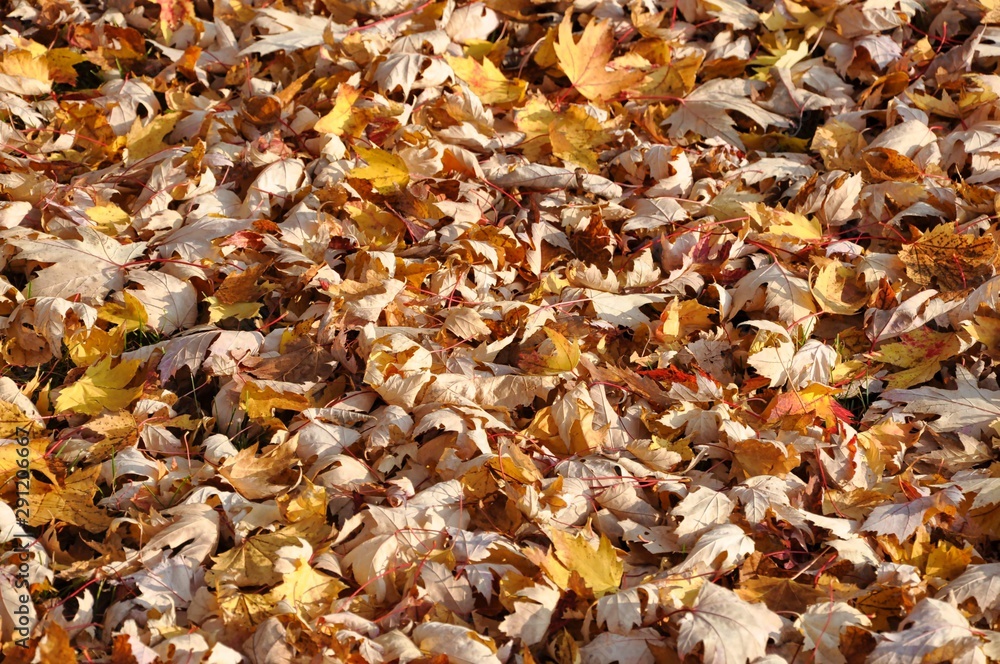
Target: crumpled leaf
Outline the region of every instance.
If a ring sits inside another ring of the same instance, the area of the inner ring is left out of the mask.
[[[835,664],[844,664],[847,660],[841,650],[841,636],[847,627],[868,627],[872,622],[861,612],[844,602],[827,602],[812,605],[796,620],[795,625],[804,635],[804,649],[815,651],[816,657]]]
[[[292,470],[291,463],[296,447],[294,440],[290,439],[258,456],[256,444],[242,450],[219,469],[219,473],[224,477],[245,497],[252,500],[272,497],[290,484]],[[286,478],[290,479],[288,483],[282,482]]]

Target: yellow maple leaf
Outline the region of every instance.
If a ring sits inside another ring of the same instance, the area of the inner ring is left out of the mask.
[[[616,44],[608,22],[593,21],[586,26],[579,42],[574,42],[570,15],[568,11],[559,27],[558,38],[553,45],[559,64],[573,85],[583,96],[592,101],[607,101],[617,96],[624,90],[640,81],[644,76],[643,72],[609,69],[611,55]]]
[[[327,114],[318,120],[312,129],[322,134],[328,134],[343,135],[353,124],[352,120],[355,116],[354,105],[360,96],[360,90],[347,84],[342,84],[338,90],[333,109]]]
[[[239,320],[246,320],[258,316],[260,310],[263,305],[259,303],[244,302],[229,304],[219,302],[216,296],[205,297],[204,300],[209,305],[210,323],[215,323],[231,317],[235,317]]]
[[[177,112],[164,115],[161,115],[144,125],[137,119],[127,135],[125,141],[127,151],[125,161],[126,165],[131,165],[143,160],[165,149],[165,138],[174,128],[182,114]]]
[[[762,203],[744,204],[744,208],[749,216],[758,224],[763,227],[765,234],[780,236],[792,239],[808,241],[821,239],[823,235],[821,225],[817,220],[808,218],[800,214],[788,211],[781,208],[772,208]]]
[[[144,328],[148,322],[148,316],[145,308],[141,301],[129,292],[124,291],[124,304],[109,302],[103,305],[98,312],[99,318],[115,325],[123,325],[126,331],[130,332]]]
[[[801,458],[797,450],[792,446],[786,446],[776,441],[764,441],[753,439],[745,439],[734,444],[733,454],[734,462],[734,471],[738,471],[745,478],[766,475],[772,475],[783,478],[801,463]]]
[[[971,546],[967,544],[965,548],[961,548],[944,541],[935,543],[935,547],[927,555],[925,570],[928,575],[948,580],[952,580],[961,574],[971,562],[974,552]]]
[[[587,112],[584,106],[572,105],[562,112],[557,112],[546,98],[538,95],[530,98],[518,111],[516,118],[518,129],[526,134],[523,150],[527,157],[537,161],[550,152],[569,164],[583,167],[592,172],[599,172],[596,149],[609,142],[611,138],[603,124]]]
[[[232,584],[242,587],[249,586],[272,585],[281,581],[283,576],[273,570],[278,550],[283,547],[296,545],[299,539],[290,533],[291,528],[272,533],[263,533],[249,537],[219,556],[212,556],[215,565],[206,573],[206,582],[214,586],[221,584]]]
[[[526,134],[522,150],[527,157],[533,160],[538,160],[552,149],[549,139],[550,125],[556,120],[557,116],[550,103],[544,96],[532,94],[527,100],[516,112],[515,119],[518,130]]]
[[[695,300],[683,300],[673,299],[666,306],[660,317],[661,325],[656,329],[655,334],[657,338],[667,342],[685,338],[693,332],[700,330],[708,330],[713,325],[710,316],[715,313],[714,309],[702,305]]]
[[[490,59],[486,58],[481,63],[472,57],[455,57],[446,55],[445,58],[456,74],[481,100],[485,104],[509,104],[519,102],[523,97],[527,87],[527,82],[519,79],[508,80]]]
[[[828,427],[835,425],[838,420],[851,420],[851,413],[838,403],[834,397],[842,390],[817,383],[813,383],[802,389],[776,395],[762,414],[765,421],[771,423],[787,418],[809,424],[816,418],[822,419]]]
[[[868,295],[859,279],[856,269],[852,266],[837,260],[823,257],[814,257],[814,261],[819,268],[815,279],[810,285],[811,292],[823,311],[840,315],[854,315],[867,303]]]
[[[903,368],[903,370],[886,376],[889,389],[905,389],[917,384],[931,380],[941,368],[941,363],[962,352],[965,345],[957,335],[951,332],[938,332],[925,327],[900,335],[900,342],[884,344],[877,351],[870,354],[872,360]]]
[[[0,91],[6,91],[17,95],[32,96],[48,94],[52,89],[52,80],[49,73],[49,66],[44,56],[35,55],[29,50],[15,50],[4,53],[0,59]]]
[[[577,340],[571,341],[557,331],[547,328],[543,328],[553,347],[553,352],[546,357],[545,363],[548,369],[555,373],[559,373],[575,369],[581,357],[581,351]]]
[[[50,485],[39,482],[31,482],[31,491],[28,497],[28,523],[32,526],[41,526],[53,521],[59,521],[78,526],[94,533],[104,531],[110,525],[111,519],[104,510],[93,503],[93,496],[97,489],[97,479],[101,472],[100,464],[76,472],[66,477],[62,485]]]
[[[610,138],[599,121],[588,113],[583,107],[575,105],[558,115],[554,123],[550,125],[549,132],[553,153],[565,162],[582,167],[593,173],[600,171],[595,150],[598,146],[605,144]]]
[[[571,341],[557,331],[547,328],[543,328],[548,338],[534,351],[524,354],[519,361],[519,365],[525,370],[533,374],[555,375],[575,369],[580,359],[581,353],[578,340]]]
[[[51,477],[46,456],[48,449],[48,440],[43,438],[31,438],[27,447],[17,444],[8,444],[0,446],[0,486],[6,485],[21,470],[26,470],[23,464],[27,463],[27,469],[31,471],[39,471]],[[18,419],[20,410],[15,413],[8,409],[17,407],[5,402],[0,402],[0,415],[5,421],[0,422],[0,436],[7,437],[16,434],[15,429],[22,426]],[[26,457],[18,452],[22,449],[28,449]]]
[[[111,204],[103,204],[89,208],[84,211],[85,215],[91,220],[99,231],[110,236],[116,236],[124,230],[128,225],[130,221],[130,216],[118,206]]]
[[[582,534],[574,537],[562,531],[554,530],[548,533],[555,550],[543,562],[544,570],[558,586],[565,589],[568,584],[571,571],[577,573],[598,598],[619,590],[623,573],[623,565],[609,539],[602,534],[596,550],[589,544],[587,538]]]
[[[309,565],[309,558],[311,554],[311,548],[304,540],[300,540],[306,553],[300,559],[293,562],[282,560],[275,567],[276,571],[283,571],[283,581],[268,594],[268,598],[275,603],[284,603],[300,615],[311,618],[328,611],[334,600],[348,586],[335,577],[318,572]],[[289,565],[294,565],[294,570],[286,571]]]
[[[82,414],[95,415],[105,408],[109,410],[123,410],[142,392],[142,387],[126,387],[133,378],[140,364],[139,360],[124,361],[112,368],[112,358],[108,356],[99,362],[89,367],[84,375],[71,385],[61,390],[55,404],[57,412],[69,411]]]
[[[85,56],[69,48],[61,48],[49,49],[45,48],[43,54],[48,66],[50,76],[54,82],[76,85],[78,73],[73,66],[88,61]]]
[[[19,406],[4,400],[0,400],[0,438],[11,438],[16,436],[20,432],[30,432],[42,429],[37,422],[25,414]]]
[[[250,418],[256,420],[269,418],[273,416],[275,409],[291,410],[299,412],[309,407],[309,399],[303,395],[292,393],[280,393],[269,386],[261,387],[253,383],[247,383],[241,393],[241,405],[247,412]]]
[[[505,38],[498,42],[476,39],[468,39],[462,46],[464,55],[475,58],[477,61],[481,61],[492,53],[498,50],[501,57],[506,53],[509,39]]]
[[[326,524],[327,492],[323,486],[313,484],[308,478],[303,477],[294,494],[283,494],[277,497],[276,501],[285,520],[291,523],[300,525],[304,529],[317,525],[328,532],[329,528]],[[306,539],[312,541],[308,535],[301,535]]]
[[[410,179],[408,170],[404,161],[399,157],[387,151],[377,148],[370,149],[358,146],[355,149],[359,157],[366,162],[366,166],[357,166],[349,172],[349,177],[370,181],[379,193],[384,195],[393,193],[406,186]]]
[[[103,357],[120,355],[124,351],[126,327],[119,325],[108,332],[97,327],[89,328],[82,328],[66,338],[65,342],[70,358],[77,367],[89,366]]]

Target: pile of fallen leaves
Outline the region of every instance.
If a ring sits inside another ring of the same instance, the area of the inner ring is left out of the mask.
[[[466,664],[985,662],[1000,659],[1000,289],[997,216],[1000,168],[1000,7],[995,0],[577,0],[276,0],[4,0],[0,44],[0,617],[6,662]]]

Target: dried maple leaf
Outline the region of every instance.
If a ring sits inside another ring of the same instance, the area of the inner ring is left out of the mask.
[[[837,664],[847,664],[847,660],[842,653],[840,646],[841,634],[850,626],[867,627],[871,625],[871,621],[861,612],[844,602],[826,602],[812,605],[796,620],[795,625],[805,636],[804,646],[805,650],[814,650],[817,660]]]
[[[459,625],[455,625],[436,622],[426,622],[417,626],[413,632],[413,641],[422,651],[446,656],[447,661],[457,664],[500,664],[501,660],[497,657],[496,648],[491,639]]]
[[[617,555],[616,550],[605,536],[601,536],[596,549],[590,545],[582,534],[573,537],[559,530],[552,530],[549,535],[555,549],[545,561],[545,570],[557,585],[565,589],[570,580],[570,573],[577,573],[598,598],[612,592],[616,592],[620,586],[623,572],[623,566]]]
[[[246,364],[249,373],[259,379],[295,383],[316,382],[328,379],[333,370],[333,356],[329,350],[306,337],[301,337],[287,346],[282,354],[276,357],[261,358],[257,357],[249,358]]]
[[[947,291],[964,290],[978,286],[991,277],[999,248],[991,235],[979,237],[968,234],[956,234],[954,222],[948,222],[934,228],[903,248],[898,255],[906,267],[907,275],[919,285]]]
[[[101,468],[98,464],[67,476],[62,484],[44,485],[39,482],[32,482],[27,507],[29,518],[28,523],[33,526],[45,525],[52,521],[63,522],[77,526],[93,533],[105,531],[112,520],[105,511],[94,504],[93,497],[98,490],[97,481]]]
[[[952,597],[957,603],[963,603],[970,599],[974,599],[981,614],[985,615],[991,622],[995,622],[1000,613],[1000,563],[983,564],[973,565],[940,591],[940,597]]]
[[[458,58],[446,55],[445,59],[461,80],[465,82],[484,104],[512,104],[520,101],[524,96],[527,85],[525,81],[518,79],[509,80],[504,75],[489,58],[484,58],[481,62],[471,57]]]
[[[932,387],[887,391],[882,395],[887,400],[903,404],[902,408],[903,412],[937,415],[937,419],[928,423],[933,430],[943,432],[959,431],[975,436],[981,435],[992,423],[1000,418],[1000,391],[980,388],[972,374],[964,367],[960,365],[955,367],[956,389],[950,390]]]
[[[355,148],[359,158],[365,162],[365,166],[357,166],[349,172],[350,176],[358,179],[370,181],[379,193],[385,195],[391,194],[406,186],[410,179],[410,174],[405,162],[398,155],[376,148],[369,149],[359,146]]]
[[[113,410],[122,410],[141,394],[142,386],[128,387],[136,373],[140,364],[139,360],[123,361],[112,367],[112,359],[109,355],[97,363],[87,368],[86,373],[70,385],[62,389],[56,399],[55,407],[57,411],[70,411],[83,414],[94,415],[104,409]]]
[[[679,653],[684,657],[700,644],[704,649],[704,662],[715,664],[744,664],[764,655],[767,642],[777,637],[782,627],[781,619],[761,604],[751,604],[744,601],[731,591],[711,583],[705,583],[692,604],[679,620],[677,643]]]
[[[676,574],[696,572],[702,573],[708,570],[721,571],[733,568],[755,551],[754,543],[738,525],[730,523],[715,525],[700,536],[688,555],[682,562],[671,569],[672,573]]]
[[[779,320],[787,326],[795,324],[809,325],[810,315],[817,310],[810,291],[808,281],[795,276],[778,263],[771,263],[744,276],[737,284],[729,310],[731,315],[745,309],[750,302],[755,300],[759,287],[766,286],[766,294],[764,302],[764,309],[777,307]]]
[[[985,634],[972,628],[967,620],[957,608],[936,599],[927,598],[914,607],[904,622],[905,629],[899,632],[885,634],[866,661],[870,664],[902,664],[936,658],[943,652],[950,661],[984,661],[986,657],[981,649],[986,643]]]
[[[763,603],[773,611],[789,610],[798,613],[804,613],[809,606],[829,596],[829,590],[822,587],[814,587],[810,584],[805,584],[793,579],[768,576],[759,576],[743,580],[735,591],[740,598],[752,603]],[[746,561],[745,566],[753,562],[753,556]]]
[[[87,450],[87,459],[91,462],[100,462],[112,457],[126,448],[135,444],[139,437],[139,425],[133,415],[127,411],[123,411],[113,414],[107,414],[89,421],[86,425],[87,429],[100,435],[103,438]]]
[[[735,128],[735,121],[728,115],[728,111],[736,111],[748,117],[764,129],[771,126],[782,127],[789,126],[789,121],[782,116],[768,111],[754,103],[749,97],[759,87],[753,80],[715,79],[701,85],[679,102],[679,106],[669,115],[663,124],[669,128],[671,137],[681,138],[690,133],[703,137],[717,136],[742,149],[744,145]]]
[[[693,543],[699,535],[716,525],[728,522],[735,504],[723,493],[704,487],[690,493],[672,510],[671,515],[675,518],[683,519],[674,532],[682,544]]]
[[[946,490],[900,503],[878,506],[873,509],[862,526],[861,530],[883,534],[893,534],[900,543],[909,539],[918,528],[934,515],[942,512],[954,514],[962,498],[961,492],[951,486]]]
[[[783,3],[777,10],[746,0],[629,3],[516,1],[340,0],[324,4],[223,2],[210,22],[194,0],[151,0],[147,19],[116,27],[91,0],[15,1],[0,53],[0,480],[17,509],[0,506],[0,541],[19,533],[18,519],[44,528],[29,551],[31,650],[4,649],[9,660],[288,661],[632,664],[678,661],[983,662],[1000,658],[996,534],[1000,528],[1000,471],[989,436],[1000,431],[1000,288],[996,193],[999,94],[990,70],[1000,53],[997,0],[955,3]],[[0,571],[0,616],[6,637],[20,603],[9,569]],[[74,603],[33,602],[70,584]]]
[[[229,481],[240,494],[252,500],[272,497],[291,484],[293,477],[292,462],[296,447],[294,440],[290,439],[259,455],[257,453],[257,444],[242,450],[232,459],[219,469],[219,473]]]
[[[913,182],[919,179],[922,173],[915,163],[907,157],[892,149],[886,148],[872,148],[862,153],[862,160],[868,175],[871,180],[876,182],[895,181]]]
[[[559,64],[575,88],[585,97],[593,101],[605,102],[615,98],[624,90],[637,83],[643,78],[643,73],[612,68],[611,56],[615,45],[614,37],[607,22],[593,21],[587,24],[579,42],[574,42],[570,12],[567,11],[559,27],[558,38],[553,45]]]
[[[91,228],[83,227],[78,229],[81,240],[54,238],[20,239],[10,240],[12,244],[20,249],[19,258],[53,264],[39,271],[32,283],[32,295],[68,298],[78,295],[92,302],[101,302],[110,290],[119,290],[123,285],[127,264],[146,250],[146,242],[123,244]]]
[[[46,626],[44,634],[37,643],[35,650],[35,655],[32,661],[42,664],[58,664],[75,660],[76,653],[71,643],[71,639],[64,628],[58,623],[54,622]]]

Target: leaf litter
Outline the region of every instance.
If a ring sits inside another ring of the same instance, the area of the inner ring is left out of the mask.
[[[0,492],[0,624],[5,662],[93,662],[636,663],[999,661],[1000,439],[998,222],[1000,8],[993,2],[769,2],[726,0],[567,3],[374,0],[250,2],[7,0],[0,43]]]

